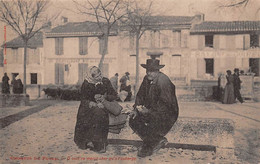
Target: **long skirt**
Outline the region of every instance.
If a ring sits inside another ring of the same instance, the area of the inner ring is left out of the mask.
[[[84,149],[88,148],[86,147],[89,142],[102,143],[107,143],[107,139],[109,127],[109,120],[108,113],[103,109],[97,108],[99,107],[94,107],[90,108],[86,106],[80,105],[77,116],[77,120],[75,130],[74,137],[74,141],[80,149]]]
[[[225,87],[224,92],[223,103],[226,104],[231,104],[235,103],[235,99],[234,88],[232,84],[227,84]]]

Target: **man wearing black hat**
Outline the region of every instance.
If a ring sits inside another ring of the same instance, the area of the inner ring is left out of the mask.
[[[130,101],[131,99],[132,94],[131,89],[131,85],[129,85],[126,83],[130,80],[129,76],[130,74],[129,72],[125,72],[125,75],[121,77],[120,82],[121,83],[120,88],[120,92],[122,91],[126,91],[128,93],[126,98],[125,101]]]
[[[241,87],[241,83],[242,83],[239,77],[239,70],[240,69],[236,68],[235,67],[233,76],[234,78],[234,91],[235,99],[238,99],[240,103],[243,103],[244,102],[242,97],[241,96],[240,91]]]
[[[145,76],[137,94],[134,106],[134,110],[130,113],[130,117],[129,124],[133,131],[138,134],[143,141],[143,145],[139,148],[137,156],[142,157],[151,155],[158,150],[166,145],[168,141],[164,136],[168,133],[176,121],[178,117],[179,109],[177,99],[175,93],[175,86],[165,74],[159,71],[165,65],[159,65],[159,60],[155,59],[148,59],[145,64],[141,64],[142,67],[146,69],[146,76]]]

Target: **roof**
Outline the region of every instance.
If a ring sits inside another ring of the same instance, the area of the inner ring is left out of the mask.
[[[42,47],[43,45],[43,33],[41,32],[37,32],[39,33],[36,33],[33,37],[29,39],[28,43],[28,47],[33,48]],[[17,48],[24,47],[24,42],[23,40],[20,36],[6,43],[6,47],[7,48]],[[1,46],[5,46],[5,45],[3,45]]]
[[[191,33],[195,33],[212,32],[218,32],[216,33],[225,32],[241,32],[256,31],[260,31],[260,21],[238,21],[224,22],[206,21],[199,24],[193,25],[195,26],[191,29]]]
[[[194,16],[149,16],[148,19],[151,24],[191,24],[193,19],[194,19]]]
[[[58,26],[54,28],[49,32],[46,33],[46,37],[57,37],[76,36],[95,36],[103,34],[96,22],[84,21],[86,22],[71,22],[67,23],[64,25]],[[117,25],[115,24],[111,29],[110,31],[111,35],[116,34],[117,34]]]

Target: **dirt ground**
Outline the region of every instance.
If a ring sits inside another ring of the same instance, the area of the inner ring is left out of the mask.
[[[218,159],[213,151],[202,151],[168,148],[163,149],[149,157],[143,158],[136,157],[137,149],[134,145],[109,145],[105,154],[98,154],[88,150],[81,150],[77,148],[73,141],[74,130],[79,102],[75,101],[39,100],[41,101],[31,101],[31,107],[40,106],[48,104],[51,105],[42,110],[32,112],[28,111],[26,116],[14,122],[0,130],[0,157],[3,163],[177,163],[242,163],[260,163],[260,157],[260,103],[247,102],[243,104],[238,104],[227,105],[216,102],[200,102],[180,103],[180,117],[220,118],[232,119],[235,123],[235,136],[234,134],[236,160],[226,159]],[[0,107],[0,118],[6,117],[9,113]],[[22,112],[17,109],[13,109],[9,108],[11,114]],[[21,110],[27,110],[23,108]]]

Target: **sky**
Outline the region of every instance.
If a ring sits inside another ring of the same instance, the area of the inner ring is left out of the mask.
[[[219,5],[232,0],[153,0],[154,9],[154,15],[163,15],[188,16],[192,16],[196,14],[201,13],[205,14],[205,21],[229,21],[256,20],[260,20],[260,11],[257,12],[260,7],[260,0],[250,0],[246,7],[222,8],[219,7]],[[60,13],[60,16],[64,16],[69,18],[69,21],[74,22],[82,21],[86,20],[86,16],[82,16],[77,14],[71,10],[75,9],[72,1],[66,0],[51,0],[52,3],[48,9],[48,13],[49,15],[53,14]],[[6,40],[8,41],[17,36],[8,25],[6,28],[7,36]],[[0,43],[3,43],[4,39],[4,24],[0,21]]]

